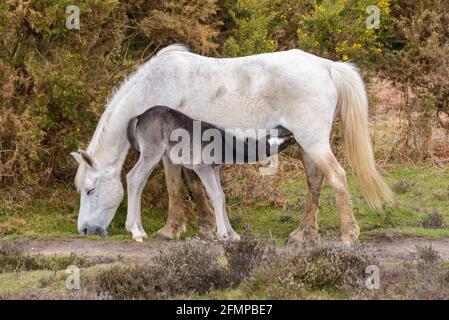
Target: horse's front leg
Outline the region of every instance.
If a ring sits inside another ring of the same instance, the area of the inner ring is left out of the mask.
[[[128,203],[128,208],[126,224],[125,225],[127,230],[132,233],[133,239],[139,242],[143,242],[143,238],[147,238],[147,235],[143,228],[141,221],[141,196],[145,185],[154,168],[160,160],[161,155],[150,158],[146,158],[142,154],[137,163],[127,175]]]
[[[181,166],[173,164],[165,155],[162,159],[164,167],[166,183],[168,192],[169,201],[167,222],[164,227],[157,231],[156,238],[163,240],[177,239],[182,233],[186,231],[186,224],[187,220],[182,203],[181,190],[182,185]]]

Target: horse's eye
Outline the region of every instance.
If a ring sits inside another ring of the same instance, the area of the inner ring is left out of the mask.
[[[89,190],[88,190],[86,194],[89,195],[91,195],[94,190],[94,188],[93,188]]]

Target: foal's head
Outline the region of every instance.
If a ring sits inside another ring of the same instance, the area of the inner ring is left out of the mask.
[[[84,151],[80,150],[76,152],[70,154],[75,158],[79,165],[75,179],[75,183],[80,195],[80,208],[78,218],[78,231],[83,235],[98,235],[103,236],[107,235],[107,228],[111,222],[123,198],[124,192],[122,184],[120,180],[120,176],[116,169],[112,167],[101,168],[95,159]]]

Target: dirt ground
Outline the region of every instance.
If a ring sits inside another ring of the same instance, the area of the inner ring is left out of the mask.
[[[119,259],[133,263],[148,262],[160,255],[168,252],[179,245],[180,241],[171,241],[167,242],[152,240],[148,240],[143,243],[138,243],[130,241],[104,240],[100,240],[76,238],[54,238],[38,239],[22,238],[24,239],[13,240],[21,246],[25,253],[29,254],[54,255],[67,255],[74,253],[79,256],[94,260],[103,258],[114,259]],[[412,259],[417,246],[421,247],[431,245],[440,255],[442,260],[449,260],[449,239],[431,239],[398,237],[398,238],[381,239],[375,242],[366,245],[371,252],[379,259],[385,261],[405,260]],[[288,247],[283,247],[278,250],[288,250]],[[220,246],[217,242],[217,248]]]

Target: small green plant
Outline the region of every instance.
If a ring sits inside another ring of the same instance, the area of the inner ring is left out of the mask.
[[[413,185],[407,181],[403,179],[398,180],[393,186],[393,191],[396,193],[400,194],[404,194],[408,192]]]
[[[424,228],[435,229],[439,229],[444,228],[444,219],[443,215],[439,212],[438,211],[434,211],[432,212],[427,214],[423,219],[421,223],[422,227]]]

